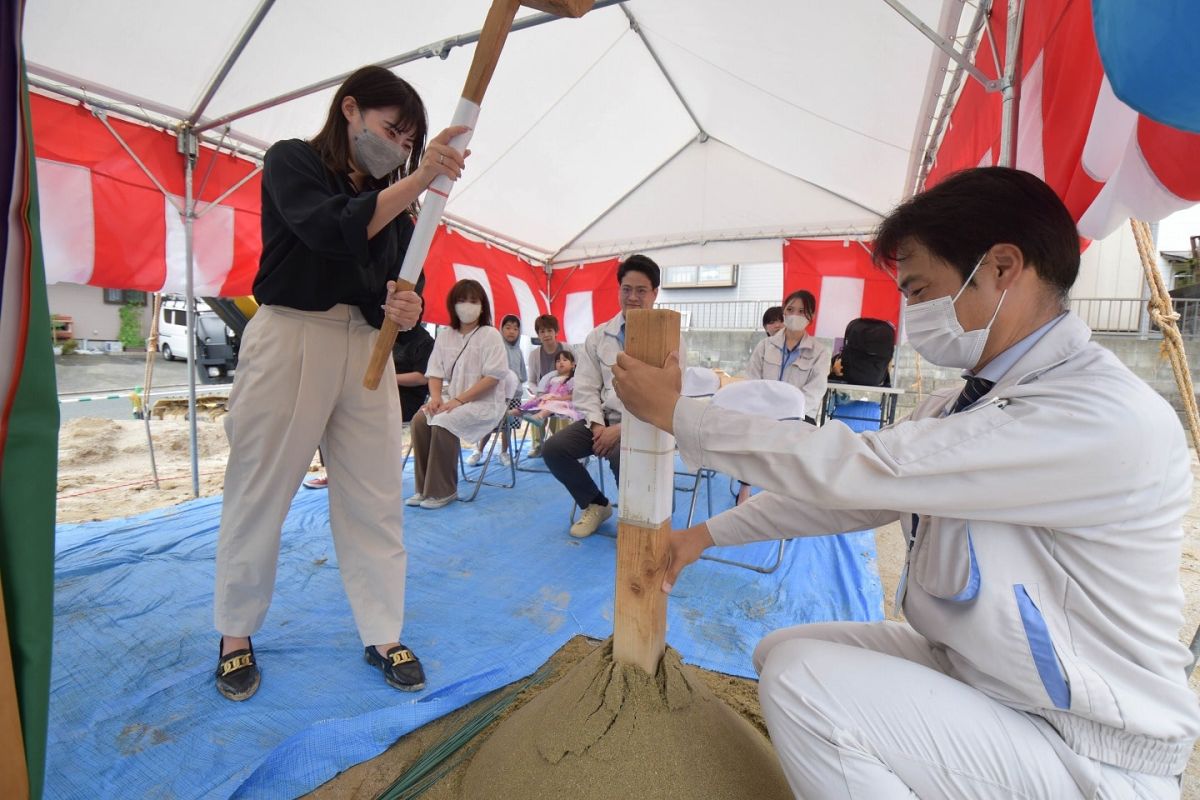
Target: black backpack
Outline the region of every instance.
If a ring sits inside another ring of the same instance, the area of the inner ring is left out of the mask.
[[[850,384],[868,386],[890,386],[889,366],[894,355],[896,331],[888,321],[870,318],[857,318],[846,326],[843,348],[840,355],[843,376],[834,380]]]

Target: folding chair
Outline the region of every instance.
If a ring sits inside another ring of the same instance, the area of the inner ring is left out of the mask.
[[[525,455],[525,445],[531,429],[535,424],[529,414],[523,414],[521,420],[525,423],[521,431],[520,439],[514,445],[515,460],[527,462],[535,460]],[[570,423],[569,419],[565,417],[554,416],[544,421],[543,432],[543,446],[548,438]],[[548,469],[523,465],[518,463],[516,468],[520,471],[535,473],[549,473]]]
[[[482,486],[487,485],[502,488],[514,488],[516,483],[516,461],[513,456],[514,437],[509,436],[507,447],[509,458],[508,469],[510,476],[508,483],[485,480],[498,443],[504,440],[503,431],[513,418],[508,415],[507,403],[501,416],[491,431],[489,447],[483,461],[477,467],[477,472],[473,475],[468,473],[460,446],[459,451],[459,468],[463,480],[475,485],[469,496],[464,497],[460,495],[459,499],[464,502],[471,502],[476,498]],[[504,398],[511,397],[516,391],[519,381],[515,373],[509,370],[504,383]]]
[[[804,416],[804,395],[798,388],[779,381],[741,381],[727,386],[712,395],[712,402],[723,407],[780,420],[802,420]],[[774,561],[768,567],[709,555],[700,555],[701,559],[743,568],[762,574],[771,574],[780,567],[788,540],[779,540]],[[696,498],[693,494],[691,511],[688,518],[689,528],[692,523]],[[709,495],[709,514],[711,517],[711,480],[708,487]],[[698,472],[695,487],[699,488],[700,476]]]
[[[705,480],[707,512],[708,517],[712,517],[712,478],[716,473],[713,469],[702,468],[694,473],[676,471],[674,474],[676,478],[682,477],[694,479],[691,486],[680,486],[677,481],[674,486],[674,492],[691,492],[691,498],[687,520],[687,527],[692,526],[698,498],[698,492],[701,481]],[[673,511],[674,509],[674,496],[673,498]]]

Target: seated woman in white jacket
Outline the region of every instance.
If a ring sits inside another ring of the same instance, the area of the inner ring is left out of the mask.
[[[493,326],[490,305],[484,288],[477,281],[467,279],[456,282],[447,297],[447,308],[451,321],[451,329],[443,329],[437,337],[427,370],[430,399],[413,420],[411,430],[416,491],[405,504],[430,509],[440,508],[458,499],[456,474],[460,440],[477,441],[494,428],[506,408],[503,381],[509,370],[503,339]]]
[[[806,332],[816,315],[816,302],[814,296],[806,290],[799,290],[788,294],[783,303],[783,329],[759,342],[752,352],[745,374],[750,379],[783,381],[799,388],[805,394],[806,420],[814,424],[817,410],[823,401],[827,386],[831,360],[831,351],[829,347]]]
[[[807,290],[798,290],[789,294],[783,301],[783,328],[757,344],[752,353],[745,374],[748,379],[782,381],[802,390],[805,400],[805,421],[816,425],[816,415],[826,392],[832,356],[830,348],[806,332],[816,315],[816,298]],[[749,498],[751,487],[742,482],[737,501],[739,505]]]

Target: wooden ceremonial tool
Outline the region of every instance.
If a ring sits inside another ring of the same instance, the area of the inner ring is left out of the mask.
[[[614,661],[638,666],[653,676],[665,650],[667,595],[660,590],[666,570],[674,484],[674,437],[626,413],[622,418],[621,456],[613,651]],[[681,318],[677,312],[666,310],[633,310],[626,312],[625,354],[659,368],[669,354],[679,349]]]
[[[471,66],[451,126],[464,125],[471,130],[452,139],[449,144],[458,151],[465,151],[477,120],[481,104],[517,10],[522,5],[555,15],[567,17],[580,17],[591,8],[594,0],[493,0],[476,46]],[[431,184],[422,200],[420,213],[404,259],[397,284],[398,291],[412,291],[419,277],[437,226],[442,216],[453,182],[441,175]],[[398,332],[397,326],[385,318],[371,355],[363,381],[365,387],[374,391],[379,384]]]

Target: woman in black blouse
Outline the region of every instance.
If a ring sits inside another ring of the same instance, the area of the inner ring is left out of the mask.
[[[231,700],[247,700],[261,682],[250,638],[261,626],[272,595],[283,520],[317,446],[322,447],[329,479],[330,519],[339,566],[368,662],[394,687],[415,692],[424,687],[424,672],[414,653],[401,643],[406,565],[402,531],[401,408],[396,390],[367,390],[360,385],[375,337],[385,315],[403,330],[415,325],[422,305],[416,293],[395,291],[394,283],[414,226],[412,214],[417,198],[437,176],[460,177],[466,156],[447,145],[463,128],[446,129],[427,143],[424,105],[412,87],[386,69],[366,66],[349,76],[334,96],[325,125],[312,140],[282,140],[266,151],[262,184],[262,256],[253,291],[261,306],[247,327],[225,419],[230,448],[217,557],[214,621],[222,637],[216,679],[218,691]]]

